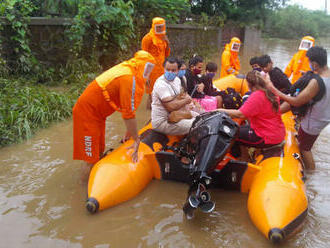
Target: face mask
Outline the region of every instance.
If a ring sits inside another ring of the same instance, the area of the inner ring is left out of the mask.
[[[207,73],[206,75],[210,78],[212,79],[213,77],[214,79],[215,73],[213,72],[211,73]]]
[[[164,76],[166,79],[166,80],[171,81],[173,81],[177,75],[177,73],[169,72],[170,71],[165,71]]]
[[[196,68],[194,69],[193,70],[194,74],[197,75],[201,73],[201,70]]]
[[[183,77],[185,75],[186,71],[187,70],[179,70],[178,75],[178,77]]]
[[[311,62],[309,62],[310,69],[313,71],[314,71],[314,68]]]

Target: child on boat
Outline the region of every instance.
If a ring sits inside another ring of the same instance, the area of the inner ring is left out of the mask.
[[[187,84],[187,90],[189,95],[202,106],[205,111],[209,111],[214,110],[222,106],[222,99],[221,97],[212,86],[212,80],[211,76],[215,77],[214,76],[217,70],[217,66],[213,63],[214,64],[207,64],[210,66],[206,68],[206,74],[203,78],[200,75],[202,71],[203,63],[203,58],[199,56],[194,56],[189,62],[189,68],[186,72]]]
[[[256,70],[260,72],[262,70],[259,65],[259,57],[255,56],[256,57],[252,57],[249,62],[251,67],[252,67],[252,70]]]

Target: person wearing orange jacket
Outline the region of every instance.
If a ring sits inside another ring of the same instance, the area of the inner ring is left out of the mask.
[[[139,139],[135,114],[137,108],[141,102],[145,89],[145,85],[156,62],[150,53],[141,50],[135,53],[134,57],[115,66],[104,72],[89,84],[77,101],[73,109],[73,159],[87,162],[82,169],[82,181],[86,180],[93,165],[99,160],[105,149],[105,126],[106,118],[116,111],[121,112],[127,131],[124,139],[126,140],[131,136],[134,140],[134,144],[129,148],[133,149],[132,158],[132,162],[137,162],[138,158]]]
[[[307,50],[313,46],[315,41],[313,37],[309,36],[306,36],[302,38],[299,48],[299,50],[293,57],[286,68],[284,73],[286,74],[289,79],[292,75],[291,83],[293,84],[305,73],[310,70],[311,70],[308,59],[306,55]]]
[[[231,43],[226,44],[226,45],[221,57],[221,67],[220,78],[232,74],[238,75],[240,68],[240,63],[239,59],[238,54],[241,44],[241,42],[239,38],[235,37],[233,37],[230,42]]]
[[[170,43],[166,34],[166,23],[164,19],[159,17],[155,17],[152,21],[152,26],[149,32],[143,37],[141,46],[143,51],[144,50],[148,52],[155,58],[156,62],[155,66],[150,76],[148,86],[146,89],[146,93],[149,94],[148,102],[147,104],[150,108],[151,99],[151,95],[155,81],[162,75],[164,74],[164,69],[163,64],[165,60],[170,54]]]

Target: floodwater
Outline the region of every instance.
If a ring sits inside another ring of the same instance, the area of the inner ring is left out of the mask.
[[[97,248],[120,247],[228,247],[274,247],[254,226],[249,218],[247,210],[247,195],[236,192],[213,191],[212,196],[216,203],[216,210],[210,214],[198,213],[192,222],[185,219],[181,209],[187,193],[187,185],[168,181],[153,180],[144,191],[132,200],[94,215],[89,214],[85,208],[87,186],[79,184],[80,162],[72,160],[72,122],[69,120],[40,131],[31,139],[21,144],[0,149],[0,248],[77,247],[93,247]],[[308,215],[300,231],[284,243],[282,247],[316,248],[329,247],[330,237],[330,148],[330,125],[319,137],[313,150],[316,161],[316,171],[307,173],[307,192],[310,204]],[[248,59],[255,54],[269,53],[275,64],[283,70],[299,45],[299,41],[264,40],[259,48],[244,47],[240,54],[244,72],[248,71]],[[115,114],[107,121],[107,147],[116,147],[124,131],[123,124],[119,114]],[[145,104],[142,104],[138,112],[140,128],[148,120],[150,113],[145,111]],[[329,40],[321,40],[320,43],[330,51]]]

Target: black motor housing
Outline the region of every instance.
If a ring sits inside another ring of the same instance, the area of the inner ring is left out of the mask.
[[[193,171],[194,178],[209,174],[214,170],[216,166],[224,157],[232,145],[233,143],[239,128],[238,124],[231,119],[228,115],[222,112],[209,112],[198,116],[197,116],[187,137],[192,148],[194,150],[195,156]]]
[[[211,199],[211,195],[206,191],[212,182],[212,174],[218,163],[222,160],[233,144],[239,127],[228,115],[222,112],[211,112],[198,116],[194,122],[188,135],[186,138],[189,145],[187,148],[193,155],[194,159],[191,167],[190,176],[191,181],[186,202],[183,206],[183,210],[187,218],[190,219],[194,216],[194,211],[198,208],[205,213],[209,213],[213,211],[215,207],[215,203]]]

